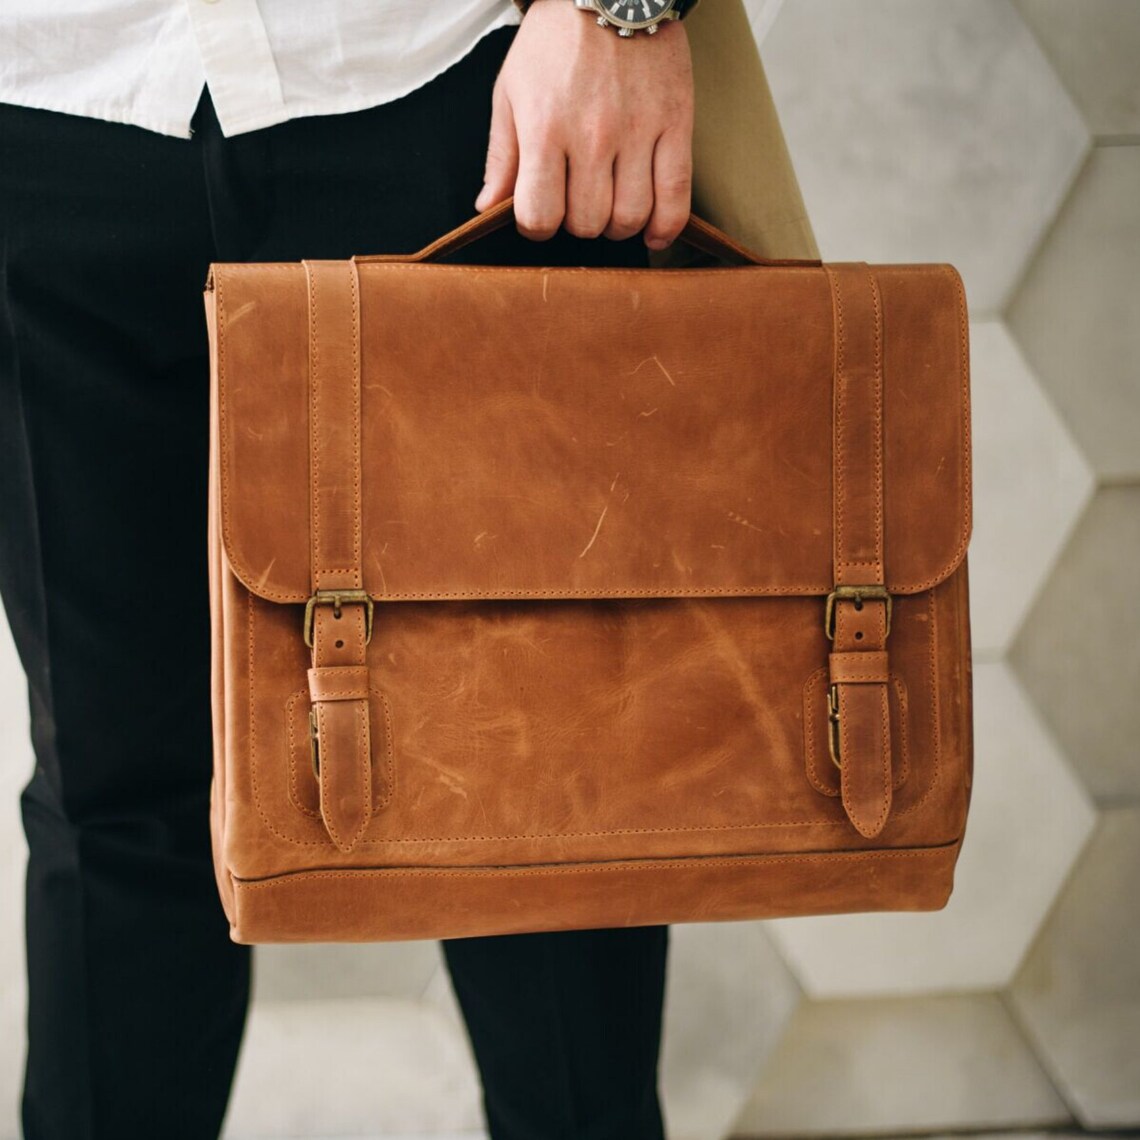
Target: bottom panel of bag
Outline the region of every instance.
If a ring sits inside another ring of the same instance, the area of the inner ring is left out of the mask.
[[[314,870],[258,880],[233,880],[231,938],[240,943],[385,941],[762,918],[870,911],[917,911],[942,909],[950,895],[961,840],[940,847],[841,852],[635,860],[581,864],[462,868],[388,868],[349,870]]]

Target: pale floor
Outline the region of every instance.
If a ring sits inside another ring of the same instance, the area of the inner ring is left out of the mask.
[[[398,1135],[347,1137],[325,1137],[307,1136],[305,1140],[486,1140],[486,1133],[415,1133]],[[968,1140],[1087,1140],[1089,1134],[1074,1132],[1017,1132],[1003,1133],[968,1133]],[[967,1140],[965,1134],[943,1134],[918,1137],[891,1137],[890,1140]],[[1110,1140],[1114,1137],[1132,1136],[1136,1133],[1098,1133],[1099,1140]],[[881,1140],[876,1136],[868,1134],[862,1140]],[[238,1136],[227,1136],[225,1140],[245,1140]],[[283,1136],[280,1140],[290,1140]]]

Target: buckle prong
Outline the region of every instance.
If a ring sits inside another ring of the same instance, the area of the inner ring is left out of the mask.
[[[319,732],[316,709],[311,707],[309,714],[310,753],[313,772],[317,779],[320,779]]]
[[[313,648],[313,629],[315,621],[315,609],[317,605],[331,605],[335,616],[339,618],[341,614],[341,607],[346,604],[361,604],[365,605],[366,645],[370,642],[373,630],[374,603],[367,591],[360,589],[341,589],[339,590],[317,590],[307,601],[304,615],[303,634],[306,646]]]
[[[837,684],[832,683],[829,687],[827,696],[828,712],[828,740],[830,757],[836,768],[841,768],[840,751],[840,731],[839,696]]]
[[[892,597],[884,585],[857,585],[855,586],[838,586],[827,596],[825,611],[824,626],[826,635],[829,640],[835,640],[835,610],[836,602],[842,600],[855,601],[857,608],[865,600],[881,600],[886,602],[886,635],[890,634],[893,604]]]

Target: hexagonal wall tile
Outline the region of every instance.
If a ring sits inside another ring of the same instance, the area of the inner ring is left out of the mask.
[[[1140,799],[1140,772],[1136,743],[1140,736],[1140,610],[1136,590],[1140,551],[1140,485],[1099,489],[1037,600],[1011,651],[1010,663],[1096,800],[1106,803]]]
[[[1105,478],[1140,478],[1140,303],[1136,253],[1140,245],[1140,145],[1095,148],[1050,233],[1029,268],[1007,314],[1008,327],[1096,471]]]
[[[1065,426],[1038,385],[1001,322],[990,321],[971,324],[972,413],[974,476],[974,526],[970,550],[971,621],[974,652],[978,657],[998,657],[1010,643],[1093,489],[1093,475]]]
[[[896,1133],[904,1129],[968,1128],[1057,1124],[1070,1121],[1070,1115],[997,995],[807,1002],[800,1006],[734,1131],[740,1137]]]
[[[1010,6],[985,0],[862,0],[786,0],[764,44],[764,59],[818,241],[827,260],[950,261],[962,271],[974,315],[998,312],[1075,176],[1090,142],[1084,122],[1029,31]]]
[[[771,920],[768,924],[783,955],[810,996],[831,997],[1001,988],[1009,981],[1092,828],[1096,816],[1087,796],[1005,664],[979,664],[973,672],[976,758],[971,812],[950,903],[940,912],[864,914]]]
[[[1035,34],[1069,93],[1073,96],[1093,133],[1100,138],[1140,137],[1140,84],[1137,80],[1137,68],[1140,57],[1140,10],[1134,0],[1083,0],[1075,5],[1071,0],[1014,0],[1015,6]]]
[[[800,998],[799,987],[760,923],[681,924],[672,928],[661,1071],[661,1086],[670,1140],[717,1140],[726,1135],[751,1094],[763,1066],[774,1049]]]
[[[1140,807],[1105,812],[1093,838],[1009,992],[1011,1003],[1051,1074],[1083,1125],[1089,1128],[1140,1128],[1140,909],[1137,905],[1136,877],[1140,864]]]

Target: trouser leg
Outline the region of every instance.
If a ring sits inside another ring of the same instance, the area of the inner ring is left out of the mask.
[[[148,1136],[202,1140],[218,1135],[247,1002],[249,951],[230,942],[213,881],[208,832],[210,753],[207,577],[204,555],[207,388],[198,293],[212,249],[200,177],[186,145],[132,128],[13,107],[0,107],[0,204],[3,228],[0,339],[0,588],[28,680],[36,764],[21,801],[29,852],[26,887],[28,1034],[22,1121],[28,1140],[96,1140]]]
[[[664,1134],[656,1081],[667,958],[668,927],[656,927],[562,932],[448,940],[442,945],[483,1078],[485,1111],[493,1140],[660,1140]]]

